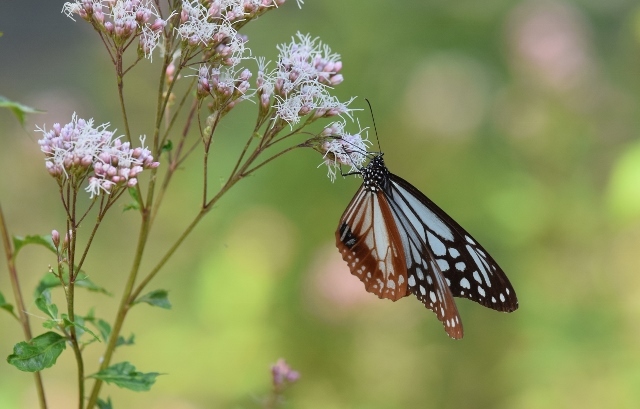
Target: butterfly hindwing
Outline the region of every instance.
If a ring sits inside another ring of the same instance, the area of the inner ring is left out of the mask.
[[[446,279],[453,296],[468,298],[486,307],[500,311],[511,312],[518,308],[518,304],[515,292],[507,277],[495,261],[481,245],[464,229],[433,202],[409,183],[396,175],[390,175],[390,184],[393,197],[393,204],[399,206],[401,212],[405,214],[424,242],[428,245],[437,267]]]
[[[343,215],[336,233],[336,243],[352,274],[358,277],[364,284],[367,291],[375,294],[380,298],[387,298],[395,301],[409,294],[407,290],[407,282],[404,252],[402,248],[399,233],[392,216],[391,210],[382,192],[372,192],[361,187]]]

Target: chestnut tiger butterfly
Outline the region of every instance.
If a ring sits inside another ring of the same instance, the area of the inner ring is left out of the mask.
[[[434,312],[442,323],[446,332],[451,338],[459,339],[463,338],[463,328],[454,297],[466,298],[497,311],[512,312],[518,308],[518,301],[514,289],[502,269],[481,245],[464,229],[432,201],[411,184],[400,177],[389,172],[384,162],[382,152],[372,156],[368,165],[348,174],[360,174],[364,181],[342,216],[336,234],[336,244],[351,273],[360,279],[369,293],[395,301],[411,294],[415,295],[427,308]]]

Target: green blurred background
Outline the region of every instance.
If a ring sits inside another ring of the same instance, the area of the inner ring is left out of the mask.
[[[131,360],[139,370],[164,372],[150,393],[135,393],[108,386],[102,390],[113,398],[116,408],[254,408],[270,387],[269,365],[283,356],[303,377],[287,394],[288,407],[310,409],[355,408],[640,408],[640,68],[640,6],[633,0],[581,0],[561,2],[495,0],[307,1],[301,11],[291,1],[245,28],[253,54],[276,58],[276,47],[299,31],[320,37],[342,56],[345,81],[335,91],[343,99],[358,95],[355,106],[365,108],[364,97],[371,99],[388,167],[423,190],[480,240],[505,269],[518,293],[521,308],[513,314],[500,314],[463,299],[458,302],[465,328],[464,341],[449,340],[435,316],[412,297],[393,303],[369,295],[347,269],[334,246],[334,233],[339,217],[360,183],[356,177],[329,183],[317,152],[296,150],[234,188],[198,228],[149,289],[169,288],[172,311],[139,305],[130,314],[123,334],[136,333],[137,346],[119,348],[114,361]],[[46,173],[33,130],[36,125],[70,122],[71,113],[122,129],[112,67],[97,37],[83,21],[73,22],[60,13],[62,1],[12,1],[0,3],[0,94],[48,112],[29,117],[25,132],[7,111],[0,112],[1,161],[0,200],[14,235],[43,234],[65,227],[54,182]],[[115,209],[104,225],[86,269],[94,281],[114,291],[114,298],[80,292],[78,304],[81,313],[96,305],[96,315],[112,321],[135,244],[137,217]],[[145,265],[148,269],[197,211],[200,183],[199,160],[194,160],[177,176],[154,232]],[[212,180],[226,175],[255,118],[255,105],[243,103],[222,123],[216,144]],[[158,62],[144,62],[127,79],[133,133],[151,133]],[[0,359],[0,408],[31,408],[36,406],[32,376],[16,370]],[[44,376],[51,408],[75,407],[75,366],[69,349]],[[38,248],[27,248],[17,262],[27,296],[54,259]],[[5,357],[21,338],[20,327],[0,310],[0,350]],[[88,373],[95,369],[103,346],[94,344],[86,350]],[[4,263],[0,268],[0,293],[12,297]],[[40,315],[28,297],[33,326],[38,334]],[[372,125],[367,110],[358,114],[363,127]]]

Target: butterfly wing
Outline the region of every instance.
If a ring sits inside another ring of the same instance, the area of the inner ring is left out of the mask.
[[[453,296],[467,298],[489,308],[510,313],[518,308],[518,302],[514,289],[503,271],[483,247],[464,229],[433,202],[412,185],[398,176],[390,174],[390,183],[385,191],[395,215],[403,225],[402,233],[410,238],[403,238],[403,243],[408,241],[412,243],[411,252],[405,251],[407,259],[421,255],[426,256],[431,271],[436,270],[435,277],[444,277]],[[428,250],[425,254],[416,242],[417,238]],[[419,275],[415,272],[416,276],[414,280],[418,281]],[[409,281],[413,281],[410,270]],[[398,216],[405,216],[405,220]],[[410,285],[410,291],[414,291]]]
[[[347,263],[352,274],[356,276],[364,283],[366,291],[375,294],[380,298],[387,298],[395,301],[409,294],[407,288],[407,271],[405,265],[405,257],[400,236],[393,217],[391,209],[382,191],[374,192],[368,190],[362,185],[345,211],[336,232],[336,244],[344,259]]]
[[[428,308],[434,312],[439,320],[443,323],[444,329],[451,338],[458,339],[463,338],[463,326],[452,294],[444,276],[440,270],[432,249],[422,237],[419,230],[414,227],[413,213],[408,213],[406,208],[394,201],[395,197],[391,197],[389,201],[395,221],[399,231],[404,250],[407,273],[408,290],[413,294]]]

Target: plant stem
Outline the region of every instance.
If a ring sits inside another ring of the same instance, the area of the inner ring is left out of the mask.
[[[19,283],[17,272],[15,265],[14,254],[3,212],[0,205],[0,230],[5,251],[8,268],[9,273],[17,309],[25,338],[28,343],[33,337],[30,327],[29,318],[27,314]],[[34,373],[34,378],[36,386],[39,403],[41,409],[46,409],[47,406],[41,374],[39,371]]]
[[[130,300],[132,292],[140,266],[145,246],[147,242],[150,224],[149,212],[146,208],[143,212],[142,224],[137,246],[135,258],[120,303],[117,316],[113,326],[107,346],[99,370],[105,370],[109,365],[112,357],[115,350],[118,338],[127,313],[130,307]],[[87,405],[87,409],[92,409],[96,404],[102,384],[102,380],[96,379]]]

